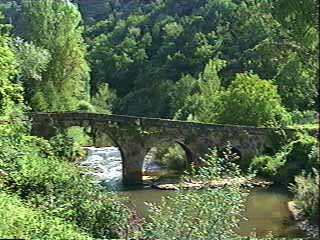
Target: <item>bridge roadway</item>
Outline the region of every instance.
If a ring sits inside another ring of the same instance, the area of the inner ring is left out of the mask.
[[[159,146],[166,144],[169,146],[176,143],[184,150],[188,163],[199,163],[202,156],[211,148],[215,147],[221,150],[230,145],[233,152],[237,153],[243,160],[245,166],[246,160],[260,154],[274,152],[273,148],[276,134],[279,132],[285,132],[288,136],[295,131],[294,129],[274,128],[262,128],[250,126],[245,126],[221,124],[215,124],[165,119],[106,114],[102,114],[79,112],[35,112],[27,114],[31,118],[32,126],[32,133],[35,135],[49,138],[70,127],[75,126],[90,128],[94,139],[100,135],[106,134],[120,150],[122,156],[123,166],[123,181],[125,185],[142,184],[142,174],[143,159],[152,147]]]

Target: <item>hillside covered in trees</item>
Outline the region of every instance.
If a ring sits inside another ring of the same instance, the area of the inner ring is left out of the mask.
[[[95,183],[77,164],[84,155],[83,145],[93,145],[89,129],[70,129],[49,139],[31,136],[31,123],[27,116],[28,112],[60,112],[71,111],[128,115],[222,124],[246,125],[256,127],[290,128],[296,132],[290,138],[279,130],[274,136],[274,149],[246,162],[250,169],[242,169],[234,158],[213,150],[203,157],[203,165],[195,170],[193,164],[184,178],[190,183],[195,179],[206,181],[220,180],[226,177],[250,178],[251,171],[292,191],[298,208],[311,223],[319,224],[319,151],[317,137],[319,110],[319,1],[313,0],[294,1],[289,0],[28,0],[0,0],[0,238],[53,239],[173,239],[206,239],[218,236],[222,239],[241,239],[233,229],[237,227],[247,194],[237,186],[205,190],[200,193],[183,191],[171,198],[164,200],[159,208],[153,207],[148,222],[141,221],[125,199]],[[178,145],[162,150],[160,145],[157,158],[183,172],[184,158]],[[198,227],[193,226],[193,213],[198,213]],[[182,213],[192,217],[177,218]],[[176,203],[172,209],[170,203]]]
[[[251,108],[264,108],[270,116],[262,119],[286,123],[291,121],[289,114],[315,110],[318,101],[316,77],[319,69],[318,62],[318,17],[316,1],[295,2],[265,0],[261,1],[249,0],[245,1],[227,0],[212,1],[204,0],[191,1],[112,1],[78,0],[78,4],[84,19],[79,16],[72,23],[82,34],[83,55],[88,63],[88,70],[82,67],[80,71],[88,73],[86,90],[80,90],[91,97],[105,95],[104,109],[109,108],[112,112],[130,115],[185,119],[194,119],[206,122],[233,123],[238,124],[261,125],[265,124],[230,119],[228,113],[239,115],[246,111],[249,119],[260,113],[251,112]],[[48,46],[45,42],[49,42],[50,32],[41,32],[45,26],[35,26],[30,18],[24,14],[19,1],[11,5],[9,0],[6,11],[9,18],[16,19],[14,23],[17,34],[37,47],[49,52],[53,61],[60,56],[51,52],[55,46]],[[260,106],[249,106],[257,103],[254,95],[260,85],[266,97],[266,102],[261,102]],[[237,98],[241,97],[241,91],[249,91],[247,106],[237,106]],[[39,110],[60,110],[54,107],[44,107],[39,103],[34,103],[33,108]],[[70,53],[74,61],[66,62],[72,67],[78,67],[77,59]],[[254,82],[258,82],[254,89],[243,89]],[[58,23],[70,28],[65,21]],[[68,107],[64,110],[70,110],[76,106]],[[39,98],[40,92],[33,92]],[[54,39],[59,39],[57,35],[52,35]],[[271,90],[265,92],[265,87]],[[87,104],[93,104],[88,99]]]

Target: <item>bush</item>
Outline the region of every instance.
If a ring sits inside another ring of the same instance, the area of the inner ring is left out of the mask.
[[[291,150],[288,145],[284,147],[278,152],[273,156],[269,156],[265,155],[255,157],[251,164],[252,168],[257,170],[261,173],[267,176],[273,176],[277,174],[280,168],[284,166],[286,163],[287,159],[286,159],[288,155]]]
[[[172,197],[168,197],[164,199],[159,207],[152,205],[150,217],[151,221],[145,227],[143,235],[146,239],[232,239],[237,236],[234,231],[238,223],[241,218],[240,213],[244,207],[244,195],[237,186],[220,189],[209,189],[201,192],[191,191],[181,191]]]
[[[145,228],[141,235],[146,239],[230,239],[241,238],[234,232],[241,218],[241,212],[244,208],[245,197],[249,193],[244,189],[240,189],[240,185],[234,185],[221,188],[205,189],[197,191],[179,191],[173,196],[164,198],[159,206],[151,205],[150,222],[146,224]],[[221,179],[225,177],[241,177],[241,172],[238,166],[232,162],[234,156],[227,156],[224,158],[219,158],[216,151],[213,151],[203,159],[204,166],[193,170],[186,175],[184,179],[200,179],[204,181],[209,181],[215,179]]]
[[[81,232],[72,224],[68,224],[64,223],[64,220],[48,215],[38,210],[34,210],[22,203],[17,196],[11,196],[2,192],[0,195],[0,238],[3,239],[70,239],[78,240],[85,239],[87,240],[92,238],[88,235]]]
[[[27,135],[27,128],[17,122],[17,125],[0,125],[0,168],[9,175],[2,178],[2,184],[5,191],[16,193],[33,207],[59,217],[64,220],[74,224],[84,231],[94,237],[101,238],[119,238],[127,228],[130,216],[130,212],[123,202],[121,198],[112,193],[104,193],[105,190],[93,185],[92,180],[83,176],[80,171],[71,163],[62,160],[57,157],[54,150],[50,144],[45,140]]]
[[[294,200],[298,209],[300,209],[305,216],[317,225],[320,224],[320,217],[319,196],[320,198],[319,191],[320,179],[319,172],[315,169],[313,169],[313,174],[303,174],[295,178],[295,184],[291,185],[291,190],[294,194]]]
[[[298,111],[293,111],[292,114],[292,119],[294,124],[304,124],[317,123],[317,113],[316,111],[312,111],[308,110],[309,111],[302,111],[304,112]]]
[[[101,84],[98,89],[98,90],[93,98],[92,96],[91,103],[97,113],[103,113],[110,114],[112,109],[113,104],[114,104],[117,99],[117,96],[115,92],[110,89],[108,84]]]
[[[216,149],[212,150],[202,158],[200,159],[202,163],[202,167],[197,167],[193,166],[189,172],[188,170],[188,175],[192,180],[194,179],[204,181],[208,181],[218,179],[222,179],[227,177],[230,178],[237,178],[243,176],[239,165],[236,163],[239,157],[236,154],[232,153],[231,147],[227,146],[225,150],[221,154]]]
[[[301,174],[303,170],[307,172],[311,172],[313,167],[319,169],[320,165],[317,150],[318,152],[317,140],[313,137],[305,133],[298,133],[294,140],[289,143],[281,148],[274,156],[258,156],[252,160],[251,167],[259,172],[263,175],[271,178],[278,183],[287,184],[294,181],[294,176]]]
[[[77,111],[86,112],[95,112],[95,109],[93,105],[86,101],[82,100],[83,101],[79,101],[77,108]]]

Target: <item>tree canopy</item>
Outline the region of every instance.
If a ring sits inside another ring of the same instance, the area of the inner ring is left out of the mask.
[[[80,26],[81,18],[80,13],[75,5],[68,1],[63,1],[45,0],[41,1],[31,0],[24,0],[22,6],[23,22],[24,28],[23,35],[24,39],[33,43],[36,47],[46,49],[51,56],[45,70],[41,74],[42,77],[33,83],[33,94],[31,98],[31,105],[35,110],[50,111],[75,110],[79,99],[88,99],[89,89],[89,68],[85,59],[86,53],[86,49],[81,35],[83,30]]]

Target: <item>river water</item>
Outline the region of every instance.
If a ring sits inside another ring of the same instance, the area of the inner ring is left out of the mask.
[[[247,220],[241,221],[237,232],[243,236],[248,236],[254,231],[258,237],[263,237],[272,232],[274,237],[283,237],[292,238],[305,237],[304,233],[299,230],[293,220],[287,207],[287,202],[291,200],[291,196],[286,190],[273,187],[268,188],[257,188],[253,189],[246,202],[246,208],[243,214]],[[160,203],[161,198],[176,193],[173,191],[163,191],[149,188],[131,189],[123,189],[121,185],[122,171],[121,155],[118,149],[114,147],[100,148],[89,147],[87,150],[88,154],[86,159],[80,165],[88,170],[89,174],[93,175],[101,184],[113,189],[130,198],[130,207],[133,207],[139,216],[148,219],[148,207],[144,202],[155,203]],[[145,158],[144,171],[153,172],[159,172],[160,168],[156,164],[152,163],[152,156],[150,155]]]

